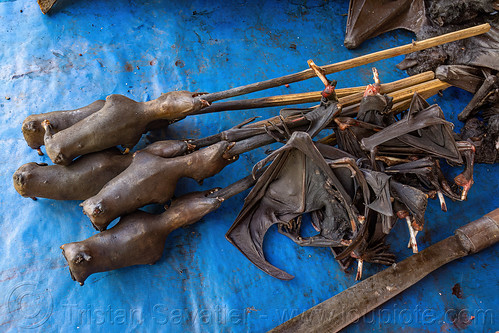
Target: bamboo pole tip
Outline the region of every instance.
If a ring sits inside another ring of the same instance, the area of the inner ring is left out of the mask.
[[[487,32],[491,29],[491,25],[489,23],[485,23],[483,24],[478,26],[478,27],[483,26],[484,30]]]

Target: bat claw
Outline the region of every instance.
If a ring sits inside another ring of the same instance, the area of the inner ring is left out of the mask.
[[[208,191],[209,192],[205,195],[208,196],[219,191],[221,188],[217,187],[218,188],[214,188]]]
[[[184,141],[187,145],[187,151],[191,152],[194,151],[197,147],[196,145],[189,143],[191,142],[185,141]]]
[[[412,248],[413,252],[414,253],[418,253],[418,248],[416,238],[416,232],[413,227],[409,216],[406,216],[405,218],[407,223],[410,235],[410,242],[409,242]]]
[[[345,246],[349,246],[352,242],[352,240],[347,240],[343,239],[340,241],[341,245]]]
[[[41,124],[45,131],[45,136],[51,137],[54,133],[54,129],[52,125],[49,120],[45,119],[47,120],[42,121],[42,123]]]
[[[472,177],[472,175],[470,179],[466,179],[466,178],[463,173],[461,174],[460,174],[454,179],[455,183],[463,188],[462,190],[460,199],[463,201],[467,199],[467,194],[469,191],[474,182]]]
[[[201,105],[202,103],[202,108],[205,108],[211,105],[211,103],[203,99],[200,99]]]
[[[237,158],[237,155],[233,155],[229,153],[231,149],[235,146],[236,142],[230,142],[229,144],[223,153],[222,157],[227,160],[231,160]]]
[[[357,263],[358,263],[357,267],[357,271],[355,280],[357,281],[361,280],[362,276],[363,266],[363,259],[357,259]]]
[[[444,196],[442,192],[441,191],[437,191],[437,194],[440,202],[441,208],[442,211],[447,212],[447,208]]]

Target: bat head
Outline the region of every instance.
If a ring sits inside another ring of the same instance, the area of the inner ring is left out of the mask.
[[[83,285],[85,280],[92,272],[89,272],[89,268],[92,260],[92,256],[89,249],[86,245],[81,242],[73,242],[61,246],[62,252],[69,265],[69,268],[72,279],[80,283],[80,285]]]

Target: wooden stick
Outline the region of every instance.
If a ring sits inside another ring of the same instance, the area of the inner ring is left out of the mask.
[[[444,90],[451,86],[450,84],[437,80],[441,82],[436,82],[431,86],[427,86],[423,89],[416,90],[425,100],[436,94],[441,90]],[[401,112],[405,110],[409,107],[412,100],[412,95],[404,94],[406,95],[400,95],[396,102],[394,98],[394,104],[392,108],[392,112],[396,114]],[[401,97],[405,97],[402,100]]]
[[[385,59],[414,52],[432,47],[478,35],[488,32],[490,29],[490,24],[486,23],[481,25],[460,30],[424,40],[420,41],[415,41],[409,44],[373,53],[321,67],[325,74],[330,74]],[[300,81],[315,77],[315,73],[311,68],[300,72],[268,80],[246,85],[219,92],[203,95],[202,98],[210,102],[250,93]]]
[[[408,98],[412,98],[415,92],[423,93],[424,92],[437,90],[444,89],[450,86],[450,84],[444,82],[437,79],[435,79],[430,81],[421,83],[413,86],[396,91],[390,94],[394,99],[394,102],[402,100]]]
[[[288,105],[300,104],[312,102],[317,102],[321,100],[321,91],[272,96],[261,98],[221,102],[215,103],[208,107],[202,109],[195,114],[201,114],[233,110],[239,110]],[[434,72],[430,71],[422,73],[389,83],[381,84],[381,93],[388,93],[434,79]],[[365,86],[360,87],[346,88],[337,89],[336,92],[342,105],[350,105],[360,101],[362,98],[365,90]]]
[[[398,113],[408,108],[411,102],[413,92],[417,91],[425,100],[440,91],[451,85],[439,80],[430,80],[431,84],[421,84],[406,88],[400,89],[393,93],[398,96],[394,100],[395,103],[392,109],[392,112]],[[268,126],[272,124],[276,126],[281,126],[282,121],[286,123],[288,127],[293,128],[302,126],[306,126],[307,122],[295,121],[302,117],[301,113],[297,115],[289,116],[284,119],[279,116],[276,116],[256,122],[247,123],[244,127],[259,127]],[[273,142],[273,138],[264,134],[251,137],[241,137],[241,142],[238,149],[231,149],[231,154],[235,152],[238,154],[241,149],[251,149],[265,145]],[[194,145],[197,149],[217,142],[221,140],[223,136],[223,132],[205,138],[189,141],[190,144]],[[330,145],[337,145],[336,134],[332,134],[318,141]],[[359,107],[358,103],[342,114],[343,116],[355,116]],[[395,81],[391,83],[395,86],[400,86]]]

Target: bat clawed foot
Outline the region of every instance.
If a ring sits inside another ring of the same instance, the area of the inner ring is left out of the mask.
[[[236,142],[230,142],[229,144],[223,153],[222,156],[224,159],[229,161],[236,160],[238,157],[238,155],[231,154],[230,151],[236,144]]]
[[[457,144],[459,150],[464,158],[466,165],[464,171],[460,174],[454,178],[454,182],[459,186],[463,187],[460,198],[462,201],[467,199],[467,194],[474,182],[473,179],[473,171],[475,151],[476,151],[475,146],[471,142],[465,141],[458,141]]]
[[[350,240],[342,239],[340,242],[341,245],[347,247],[350,245],[351,245],[352,241],[353,240]]]
[[[441,208],[442,211],[447,212],[447,208],[444,196],[441,190],[437,191],[437,195],[440,202]]]
[[[200,99],[201,105],[202,103],[202,108],[205,108],[211,105],[211,103],[203,99]]]
[[[363,268],[363,259],[359,258],[357,260],[357,270],[355,280],[357,281],[361,280],[362,276]]]
[[[186,140],[185,142],[187,146],[187,150],[188,152],[192,152],[192,151],[196,150],[197,146],[193,144]]]
[[[47,120],[42,121],[42,123],[41,124],[44,129],[47,135],[47,133],[53,136],[54,132],[54,129],[49,120],[45,119]]]
[[[279,223],[278,226],[278,232],[286,236],[295,242],[295,243],[300,244],[303,240],[303,239],[299,233],[301,226],[302,217],[300,216],[296,218],[291,220],[286,224],[284,223]]]
[[[335,123],[337,124],[339,129],[342,131],[344,131],[351,126],[352,126],[352,125],[345,123],[344,123],[338,118],[334,118]]]
[[[462,187],[462,190],[460,199],[463,201],[467,199],[467,195],[474,182],[472,175],[469,179],[465,176],[464,172],[456,176],[454,180],[457,185]]]
[[[406,216],[405,218],[408,226],[410,237],[410,239],[409,244],[413,251],[413,253],[418,253],[418,247],[416,239],[417,231],[413,227],[410,216]]]
[[[44,154],[41,149],[42,148],[37,148],[36,150],[39,156],[43,156]]]

